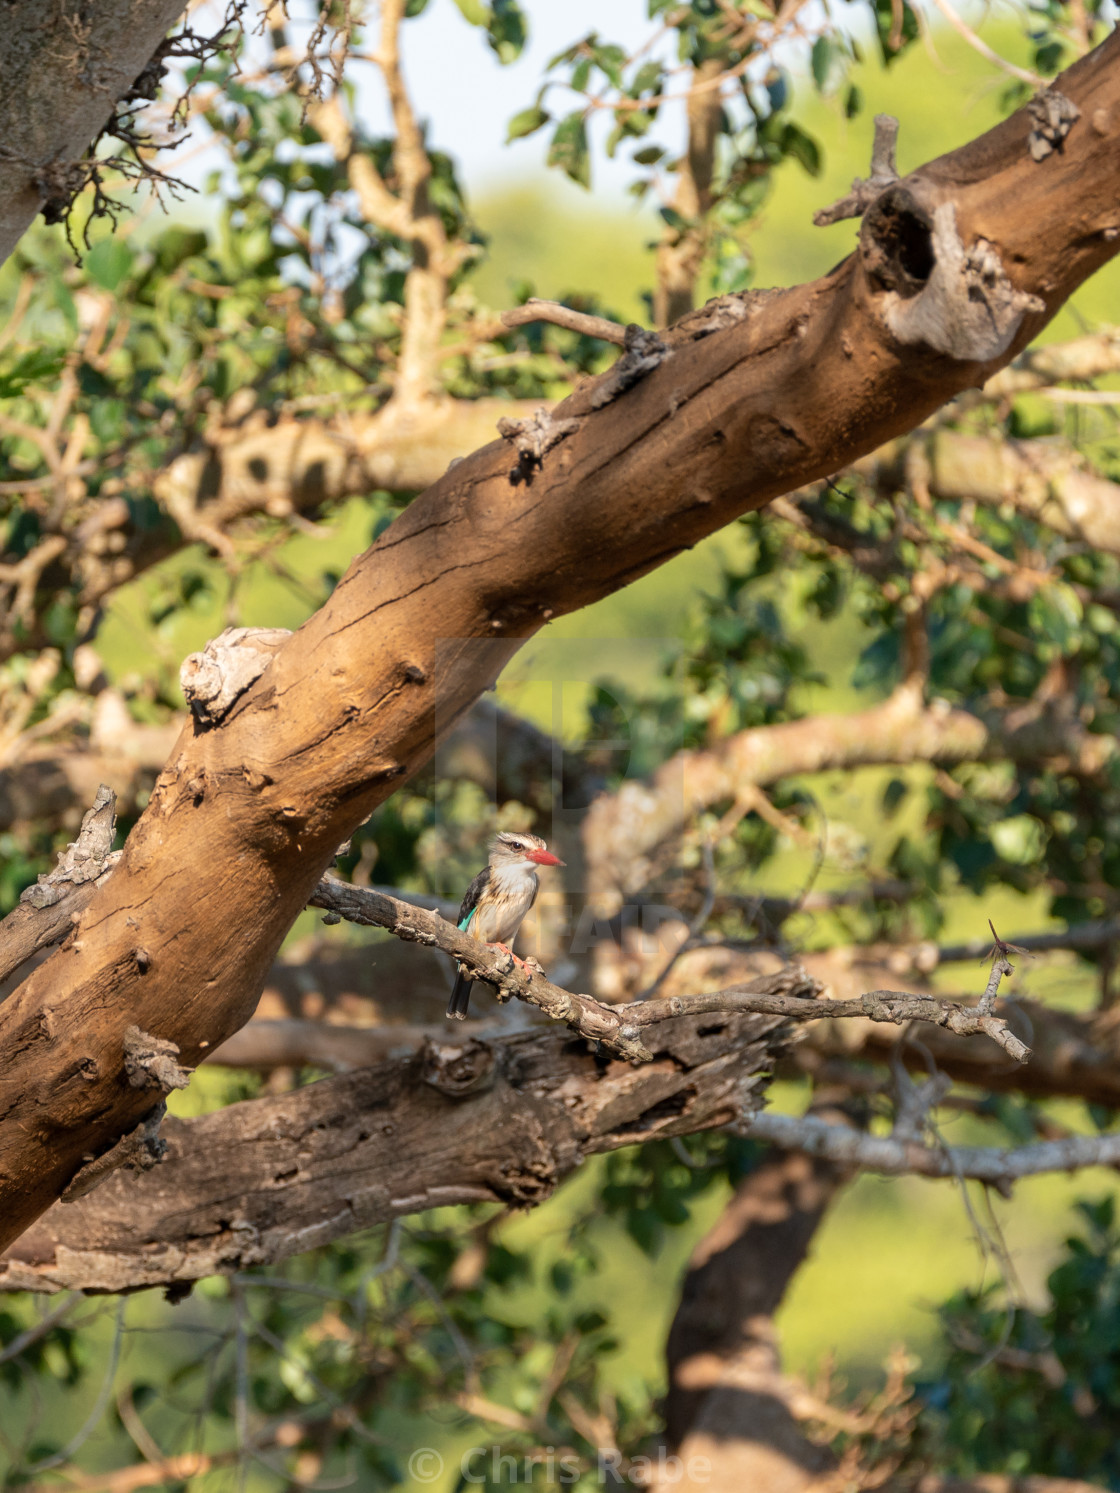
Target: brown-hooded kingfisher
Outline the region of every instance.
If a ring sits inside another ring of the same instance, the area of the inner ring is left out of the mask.
[[[565,863],[549,851],[544,840],[534,835],[502,831],[490,845],[488,864],[470,883],[459,910],[458,927],[486,944],[499,948],[521,963],[509,948],[524,918],[533,906],[539,889],[538,866],[560,866]],[[472,983],[459,967],[447,1010],[447,1017],[461,1020],[467,1017]]]

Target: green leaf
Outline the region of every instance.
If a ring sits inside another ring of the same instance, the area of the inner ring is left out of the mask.
[[[585,42],[579,41],[557,53],[547,62],[544,71],[549,72],[561,64],[573,62],[579,54]]]
[[[470,24],[476,26],[487,26],[490,20],[490,7],[481,0],[455,0],[455,3],[466,21]]]
[[[1038,861],[1045,846],[1046,837],[1043,828],[1035,818],[1025,813],[1002,820],[993,825],[990,832],[990,838],[1000,856],[1011,864],[1030,865]]]
[[[553,135],[547,158],[547,165],[559,167],[571,179],[586,188],[590,187],[590,161],[585,123],[582,111],[574,111],[559,123]]]
[[[538,105],[526,109],[513,116],[507,127],[507,143],[519,138],[526,137],[534,133],[550,121],[551,115]]]
[[[490,46],[502,64],[506,65],[516,60],[524,48],[528,35],[527,22],[517,0],[494,0],[488,27],[488,38]]]
[[[76,336],[79,329],[79,324],[76,304],[70,291],[59,274],[55,273],[50,276],[51,300],[63,316],[72,333]]]
[[[660,63],[651,61],[642,65],[634,77],[629,90],[629,96],[636,98],[647,92],[656,94],[660,93],[663,75]]]
[[[622,89],[622,70],[626,61],[626,55],[624,49],[614,44],[596,44],[593,49],[594,61],[616,89]]]
[[[163,274],[170,274],[186,259],[205,251],[208,240],[205,232],[172,226],[160,234],[153,247],[157,267]]]
[[[114,291],[129,272],[133,262],[133,253],[127,243],[118,238],[106,238],[95,245],[85,258],[85,265],[92,278],[107,291]]]
[[[794,122],[790,121],[783,128],[780,141],[782,153],[797,159],[809,175],[815,177],[820,175],[822,167],[821,153],[817,142]]]
[[[419,16],[427,7],[429,0],[407,0],[405,11],[405,17],[409,19]]]
[[[850,119],[854,117],[861,111],[863,103],[862,93],[857,85],[853,84],[848,87],[845,99],[844,110],[846,118]]]
[[[647,146],[635,152],[632,159],[638,165],[652,165],[658,162],[665,154],[664,148],[659,146]]]
[[[31,383],[43,382],[54,377],[60,372],[64,362],[64,353],[53,352],[43,348],[36,348],[22,355],[6,373],[0,373],[0,398],[13,398],[20,394]]]
[[[771,112],[775,114],[785,107],[789,97],[789,88],[788,79],[785,73],[779,70],[767,78],[765,84],[770,106]],[[747,81],[744,77],[744,86]]]
[[[813,77],[819,92],[823,92],[830,72],[834,53],[834,47],[828,36],[822,34],[815,40],[811,54],[811,68]]]

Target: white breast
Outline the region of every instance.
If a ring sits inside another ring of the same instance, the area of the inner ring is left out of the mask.
[[[480,905],[471,929],[472,934],[485,942],[511,944],[524,918],[533,905],[539,886],[539,881],[535,870],[529,865],[515,865],[492,871],[484,902]]]

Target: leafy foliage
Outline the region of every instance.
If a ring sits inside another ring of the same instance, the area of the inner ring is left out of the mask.
[[[962,1293],[942,1307],[941,1318],[948,1354],[943,1376],[918,1388],[930,1413],[922,1419],[922,1456],[933,1456],[948,1472],[967,1477],[982,1473],[1031,1474],[1083,1479],[1112,1488],[1120,1487],[1120,1461],[1114,1429],[1120,1409],[1120,1245],[1114,1198],[1109,1197],[1077,1203],[1084,1232],[1067,1240],[1065,1256],[1048,1278],[1049,1303],[1038,1313],[999,1304],[992,1290]]]

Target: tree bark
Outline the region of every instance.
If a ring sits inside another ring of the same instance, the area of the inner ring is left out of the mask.
[[[66,945],[0,1007],[0,1242],[12,1241],[58,1196],[88,1155],[133,1128],[152,1105],[152,1095],[131,1085],[123,1063],[128,1029],[176,1044],[187,1067],[247,1020],[280,941],[344,838],[430,755],[436,727],[454,722],[544,621],[607,595],[752,507],[829,473],[915,425],[956,392],[982,383],[1036,334],[1071,292],[1120,247],[1120,36],[1114,35],[1055,82],[1081,112],[1061,150],[1036,163],[1027,146],[1032,124],[1026,110],[890,188],[865,218],[858,251],[820,281],[787,291],[729,297],[683,319],[665,340],[638,339],[611,372],[584,385],[517,448],[496,442],[461,462],[415,503],[344,576],[327,605],[279,648],[262,675],[220,716],[187,726],[115,870]]]
[[[184,0],[80,0],[66,7],[37,0],[7,0],[3,21],[3,44],[0,48],[0,249],[0,264],[7,258],[44,203],[65,188],[66,168],[81,158],[108,121],[122,96],[131,88],[184,8]]]
[[[789,1387],[781,1374],[773,1319],[792,1277],[804,1259],[827,1208],[849,1175],[830,1163],[793,1155],[768,1157],[741,1184],[716,1225],[694,1250],[667,1343],[669,1387],[666,1399],[666,1439],[684,1466],[684,1489],[706,1485],[749,1493],[801,1493],[834,1464],[827,1450],[812,1444],[801,1430],[789,1406]],[[708,1463],[708,1475],[692,1480],[687,1470]]]
[[[757,1112],[776,1053],[783,1046],[782,1023],[771,1017],[728,1017],[715,1032],[704,1018],[684,1018],[657,1027],[655,1061],[639,1068],[602,1060],[558,1029],[529,1032],[497,1042],[430,1043],[417,1056],[316,1083],[282,1096],[240,1103],[195,1120],[163,1122],[170,1153],[164,1163],[138,1176],[120,1170],[75,1203],[59,1203],[0,1261],[0,1289],[124,1291],[179,1282],[275,1261],[405,1214],[468,1201],[528,1205],[543,1200],[587,1155],[657,1138],[704,1130]]]

